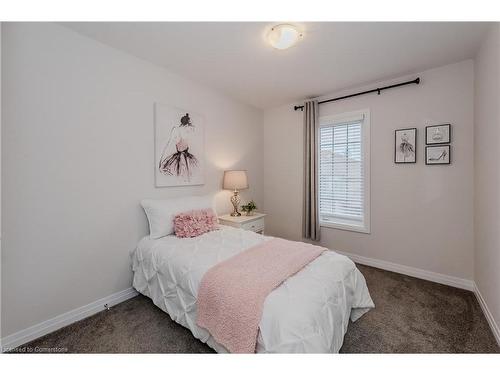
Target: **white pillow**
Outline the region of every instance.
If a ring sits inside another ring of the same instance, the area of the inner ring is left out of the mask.
[[[186,211],[211,208],[215,211],[214,202],[214,198],[211,194],[206,196],[196,196],[180,197],[161,200],[145,199],[140,202],[147,216],[150,230],[150,238],[157,239],[173,233],[174,231],[174,222],[175,215]]]

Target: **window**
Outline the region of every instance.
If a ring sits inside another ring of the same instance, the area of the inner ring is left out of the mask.
[[[369,110],[359,111],[336,116],[321,117],[319,133],[319,203],[320,225],[330,227],[368,233],[370,232],[370,204],[369,200],[370,194],[370,153],[369,149],[370,131],[370,125]]]

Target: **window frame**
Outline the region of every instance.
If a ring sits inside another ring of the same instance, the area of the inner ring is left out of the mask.
[[[371,157],[370,152],[370,142],[371,138],[370,131],[370,109],[364,109],[362,110],[354,111],[324,116],[320,116],[319,121],[319,125],[317,135],[317,169],[318,187],[317,200],[320,227],[323,227],[369,234],[371,233],[370,222],[371,215],[370,204],[370,193],[371,189],[370,178],[370,161]],[[364,208],[363,206],[364,220],[360,225],[348,220],[342,220],[338,218],[334,221],[327,221],[323,220],[320,210],[320,187],[319,183],[320,177],[320,152],[321,147],[320,140],[320,129],[323,127],[329,127],[354,121],[359,118],[363,118],[361,126],[361,137],[363,165],[363,188]]]

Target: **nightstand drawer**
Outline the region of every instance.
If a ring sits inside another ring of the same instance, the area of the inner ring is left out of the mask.
[[[243,223],[241,226],[242,229],[248,230],[256,232],[259,232],[264,230],[264,218],[260,218],[253,221],[247,223]]]
[[[223,215],[219,217],[219,224],[230,226],[256,232],[264,235],[265,225],[264,220],[265,214],[257,212],[250,216],[243,215],[239,216],[230,216],[229,214]]]

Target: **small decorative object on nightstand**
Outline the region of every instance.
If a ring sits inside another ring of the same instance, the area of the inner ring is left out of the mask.
[[[264,218],[266,215],[262,213],[255,213],[251,216],[232,216],[228,214],[219,217],[219,222],[220,224],[234,227],[252,231],[262,234],[264,234]]]
[[[241,208],[242,211],[245,212],[246,216],[252,216],[257,208],[257,207],[254,201],[252,199],[251,201],[246,204],[247,205],[242,205]]]
[[[248,189],[248,184],[247,175],[245,170],[230,170],[224,172],[223,185],[223,189],[233,190],[234,194],[231,198],[231,203],[233,204],[234,210],[230,215],[234,217],[238,217],[242,215],[239,213],[238,208],[240,203],[239,190]]]

